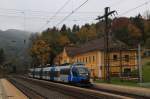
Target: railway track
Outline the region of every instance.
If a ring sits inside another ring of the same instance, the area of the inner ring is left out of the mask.
[[[9,81],[21,91],[30,99],[46,99],[48,98],[44,96],[39,93],[38,93],[30,88],[25,86],[24,84],[20,83],[13,79],[9,78],[8,79]]]
[[[11,77],[11,79],[15,80],[17,82],[20,80],[22,80],[27,82],[31,84],[34,84],[40,86],[49,90],[53,90],[66,95],[70,96],[71,98],[68,99],[74,99],[72,98],[77,99],[132,99],[135,98],[127,95],[124,95],[116,93],[115,94],[111,92],[102,91],[102,90],[93,89],[89,88],[91,89],[77,87],[73,86],[64,85],[64,84],[55,83],[47,81],[40,80],[28,78],[22,77]],[[48,97],[41,97],[44,98],[50,98]],[[39,93],[42,94],[39,96],[43,96],[43,94]],[[39,99],[37,98],[31,98],[34,99]],[[51,97],[50,99],[52,99]]]

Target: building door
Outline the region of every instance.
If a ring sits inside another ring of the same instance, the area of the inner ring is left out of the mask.
[[[100,64],[98,67],[99,72],[98,70],[98,78],[102,78],[102,66]]]

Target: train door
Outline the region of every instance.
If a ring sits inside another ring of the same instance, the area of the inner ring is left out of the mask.
[[[43,79],[42,74],[43,76],[43,68],[41,68],[41,70],[39,72],[39,78],[42,79]]]
[[[69,82],[70,69],[71,68],[61,68],[60,71],[60,81],[65,82]]]
[[[51,68],[50,73],[50,80],[53,81],[54,81],[54,78],[55,68]]]
[[[32,72],[33,78],[35,78],[35,67]]]
[[[57,66],[55,69],[54,76],[54,80],[56,81],[60,81],[60,70]]]
[[[78,82],[79,79],[78,74],[79,76],[77,68],[73,68],[72,71],[72,82]]]

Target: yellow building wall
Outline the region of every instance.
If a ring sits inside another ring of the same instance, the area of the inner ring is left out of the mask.
[[[61,64],[67,63],[71,63],[80,62],[85,63],[85,66],[88,67],[88,68],[91,72],[91,77],[102,78],[104,78],[106,70],[105,71],[104,64],[104,52],[100,51],[94,51],[81,54],[76,55],[73,57],[69,57],[66,52],[64,48],[64,50],[62,54],[62,59],[60,61]],[[129,69],[133,70],[137,69],[137,62],[136,55],[136,51],[123,51],[122,50],[121,55],[119,51],[117,52],[111,52],[110,55],[110,69],[112,73],[116,73],[120,72],[120,66],[122,63],[122,72],[123,72],[125,68],[131,68]],[[126,61],[125,59],[125,55],[129,55],[129,61]],[[114,55],[117,55],[117,59],[115,61],[114,59]],[[122,59],[122,61],[120,61],[120,54],[124,59]]]
[[[86,53],[78,55],[77,55],[72,58],[72,62],[80,62],[84,63],[87,68],[88,66],[88,68],[91,72],[91,76],[94,77],[101,78],[101,59],[102,61],[101,56],[101,52],[99,51],[95,51]]]
[[[67,54],[65,48],[64,50],[61,57],[63,59],[60,60],[60,64],[69,63],[70,63],[70,58]]]
[[[130,71],[137,69],[137,62],[136,55],[137,57],[136,52],[137,51],[124,51],[120,52],[111,52],[110,55],[110,70],[112,74],[116,74],[121,72],[121,68],[123,73],[125,71],[123,70],[128,68],[132,70]],[[102,68],[103,75],[103,77],[105,72],[104,68],[104,64],[103,66],[103,70]],[[129,56],[129,60],[126,58],[125,57],[127,54]],[[114,55],[117,55],[117,59],[114,59]],[[102,65],[104,63],[103,61]],[[104,59],[104,56],[103,57]]]

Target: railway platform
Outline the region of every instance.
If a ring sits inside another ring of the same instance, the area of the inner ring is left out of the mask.
[[[0,99],[28,99],[28,97],[26,96],[19,90],[7,80],[5,79],[0,79]]]
[[[109,84],[101,83],[94,83],[94,87],[100,89],[104,90],[117,92],[125,94],[138,95],[136,96],[146,97],[150,98],[150,89],[149,88],[135,87],[128,86],[118,85]]]

